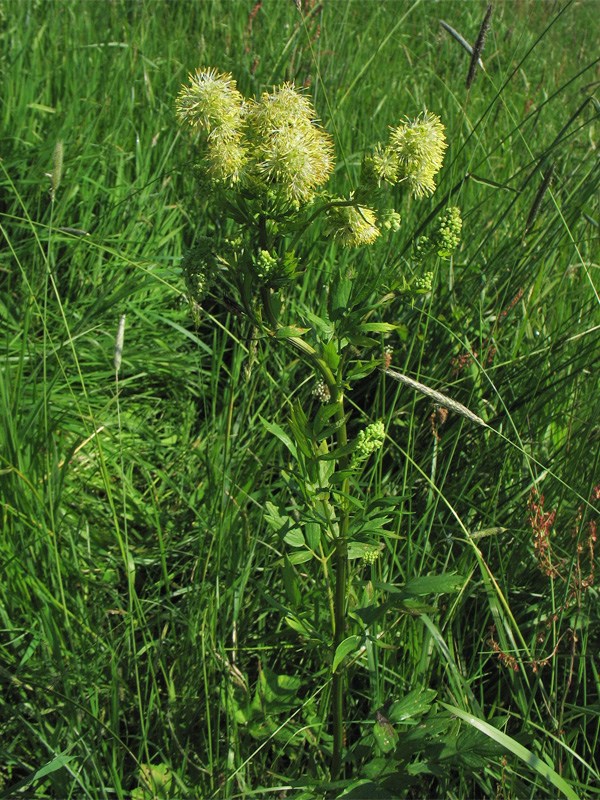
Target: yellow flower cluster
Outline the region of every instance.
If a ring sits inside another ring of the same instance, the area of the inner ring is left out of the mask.
[[[309,99],[287,83],[263,94],[258,102],[244,99],[231,75],[207,67],[190,75],[189,85],[183,87],[177,98],[177,116],[180,122],[203,134],[205,150],[201,165],[205,175],[212,184],[268,196],[295,209],[313,200],[317,191],[327,180],[334,168],[333,144],[331,138],[317,123],[315,111]],[[425,112],[419,117],[392,129],[388,147],[378,146],[372,158],[364,159],[359,188],[352,193],[349,201],[333,201],[327,212],[329,233],[343,245],[354,247],[373,243],[380,234],[379,226],[389,230],[398,230],[400,222],[399,215],[391,209],[376,212],[367,206],[383,180],[393,184],[404,183],[415,198],[434,192],[435,176],[440,169],[447,144],[442,123],[436,115]]]
[[[380,233],[376,223],[375,213],[371,209],[360,205],[356,206],[350,205],[334,206],[328,212],[327,216],[328,224],[328,234],[333,236],[335,240],[348,247],[354,247],[373,243]]]
[[[381,179],[393,183],[406,183],[412,195],[418,198],[435,190],[435,176],[440,170],[447,145],[444,133],[444,128],[438,116],[425,112],[413,121],[409,121],[391,130],[389,146],[384,149],[379,148],[374,155],[375,169]]]
[[[230,74],[221,74],[213,69],[203,69],[190,76],[190,83],[181,90],[177,102],[177,114],[179,121],[207,134],[204,164],[209,178],[222,185],[231,186],[238,183],[258,189],[272,189],[280,199],[297,204],[311,201],[318,187],[324,184],[333,170],[333,147],[329,135],[316,123],[314,110],[309,100],[287,84],[263,94],[259,102],[245,102]]]

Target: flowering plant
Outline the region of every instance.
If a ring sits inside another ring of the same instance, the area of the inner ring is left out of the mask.
[[[325,574],[332,614],[332,641],[322,634],[309,618],[290,613],[286,619],[294,629],[324,646],[331,647],[333,740],[331,775],[335,778],[341,773],[343,746],[343,683],[346,658],[359,647],[366,634],[347,636],[346,606],[348,558],[357,558],[371,564],[383,546],[377,539],[385,533],[383,516],[374,520],[351,494],[351,483],[359,479],[368,458],[384,445],[385,429],[382,421],[371,422],[349,442],[343,396],[352,382],[365,377],[379,366],[387,370],[391,359],[391,349],[368,361],[356,354],[380,346],[372,334],[389,335],[397,326],[372,319],[399,291],[419,293],[432,291],[432,274],[417,275],[409,281],[399,275],[396,263],[380,269],[374,276],[368,268],[351,276],[333,270],[328,287],[326,308],[310,310],[311,327],[301,328],[295,320],[284,324],[280,292],[294,282],[304,266],[296,252],[301,239],[320,217],[325,220],[325,235],[347,248],[367,246],[398,230],[402,220],[384,192],[385,185],[397,185],[417,199],[432,193],[447,145],[441,120],[428,111],[391,129],[387,145],[377,144],[372,154],[363,159],[359,182],[343,197],[330,195],[324,187],[334,169],[334,142],[318,122],[310,100],[288,83],[263,93],[259,100],[244,99],[231,75],[200,68],[177,96],[177,118],[200,138],[201,157],[196,171],[215,217],[236,222],[235,236],[227,238],[217,232],[200,237],[181,263],[189,300],[199,308],[209,293],[223,297],[234,293],[237,306],[253,327],[255,335],[291,345],[314,373],[320,408],[311,421],[299,402],[293,404],[289,422],[293,439],[278,426],[265,421],[265,426],[285,444],[296,462],[306,505],[300,523],[270,503],[266,520],[287,545],[296,549],[289,563],[318,562]],[[432,252],[447,258],[459,242],[461,222],[458,209],[449,209],[440,219],[430,239],[415,241],[420,266]],[[327,577],[332,563],[335,586]]]

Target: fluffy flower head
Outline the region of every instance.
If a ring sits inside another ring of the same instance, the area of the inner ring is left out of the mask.
[[[183,87],[178,96],[176,104],[176,113],[180,123],[204,130],[208,133],[219,138],[234,136],[239,132],[243,111],[243,97],[236,88],[236,83],[230,73],[219,73],[213,68],[196,70],[195,74],[189,74],[189,85]]]
[[[406,181],[412,194],[417,197],[433,192],[435,186],[434,177],[441,168],[444,154],[447,144],[444,133],[444,128],[438,116],[425,112],[418,118],[391,130],[389,150],[396,156],[398,166],[396,182]]]
[[[247,116],[248,135],[252,144],[253,154],[256,163],[255,174],[259,182],[275,189],[287,200],[298,203],[311,201],[317,187],[325,183],[333,169],[333,149],[330,137],[315,122],[315,112],[309,100],[287,83],[270,93],[264,92],[260,102],[252,105]]]
[[[380,232],[376,224],[376,217],[374,211],[364,206],[334,206],[327,212],[328,226],[328,233],[344,246],[353,247],[374,243]]]

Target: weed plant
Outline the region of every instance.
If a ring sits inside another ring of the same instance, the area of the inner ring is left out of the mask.
[[[441,21],[474,45],[487,4],[412,2],[292,2],[101,3],[12,1],[0,3],[0,308],[4,343],[0,380],[0,491],[2,502],[0,615],[0,797],[80,798],[225,797],[596,797],[600,792],[599,620],[594,551],[599,500],[598,283],[599,178],[597,25],[593,3],[497,3],[469,90],[470,55]],[[330,596],[336,577],[299,558],[294,526],[308,539],[299,464],[283,441],[293,438],[294,407],[302,409],[311,426],[323,407],[303,353],[239,313],[240,296],[213,288],[194,315],[183,280],[182,257],[209,235],[234,236],[233,223],[216,212],[196,170],[203,151],[175,123],[175,101],[190,72],[204,65],[235,76],[241,95],[256,98],[287,81],[304,91],[336,146],[336,168],[325,187],[332,197],[347,196],[373,143],[389,141],[389,129],[428,110],[441,117],[449,144],[434,195],[414,199],[392,187],[391,204],[402,213],[401,227],[370,247],[344,249],[317,219],[302,243],[300,274],[283,290],[282,324],[313,329],[327,302],[329,278],[394,265],[412,290],[388,286],[385,313],[373,312],[367,322],[386,323],[351,358],[381,365],[344,389],[348,441],[381,420],[386,439],[351,478],[351,491],[338,497],[366,515],[349,562],[343,634],[351,643],[335,659],[345,682],[341,760],[332,770],[333,647]],[[448,257],[426,256],[423,245],[448,207],[461,207],[462,241]],[[486,423],[481,426],[392,376],[396,372],[461,404]],[[432,284],[416,294],[414,282],[430,271]],[[365,544],[380,553],[370,564]]]

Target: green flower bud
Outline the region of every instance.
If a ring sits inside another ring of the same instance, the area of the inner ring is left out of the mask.
[[[419,236],[413,243],[413,261],[416,267],[423,265],[427,257],[432,251],[432,243],[428,236]]]
[[[438,250],[438,254],[442,256],[447,256],[451,254],[460,243],[462,224],[462,220],[460,214],[460,209],[456,207],[449,207],[438,219],[437,228],[432,237],[434,244]]]
[[[363,566],[371,565],[375,563],[381,554],[381,549],[377,547],[373,547],[366,550],[365,551],[362,556],[362,562]]]
[[[212,249],[212,240],[207,237],[200,237],[198,244],[184,255],[181,264],[182,272],[190,298],[199,304],[205,298],[214,282],[217,271],[217,259]]]
[[[352,461],[352,465],[356,466],[366,459],[375,451],[381,448],[385,439],[385,428],[382,420],[369,425],[366,429],[360,431],[356,438],[356,447],[353,453]]]
[[[421,293],[427,293],[431,291],[433,284],[433,272],[425,272],[422,276],[416,277],[413,282],[412,287],[416,292]]]
[[[276,274],[278,265],[278,257],[272,255],[266,250],[260,250],[258,255],[256,258],[256,265],[257,276],[260,278],[267,279],[273,275]]]
[[[384,149],[378,143],[373,158],[373,168],[380,181],[384,180],[391,184],[396,184],[399,166],[399,161],[397,153],[390,147]]]
[[[359,185],[355,193],[355,197],[361,201],[370,201],[377,192],[379,188],[380,180],[379,174],[374,161],[373,157],[368,156],[363,159],[361,166],[361,171]]]
[[[396,232],[400,229],[401,223],[401,215],[393,209],[386,209],[379,214],[379,220],[381,227],[386,230]]]

